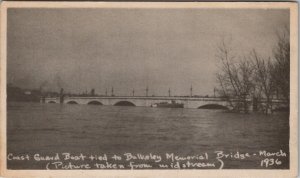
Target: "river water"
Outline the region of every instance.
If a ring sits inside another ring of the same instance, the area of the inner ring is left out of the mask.
[[[223,151],[227,153],[255,153],[261,150],[286,152],[288,156],[280,158],[282,164],[268,167],[260,166],[262,157],[253,157],[245,160],[235,159],[224,159],[224,169],[238,169],[242,168],[255,169],[285,169],[289,167],[289,118],[288,113],[279,113],[267,116],[262,114],[243,114],[231,113],[220,110],[188,109],[176,108],[160,108],[116,106],[74,105],[23,103],[8,103],[7,110],[7,152],[16,155],[33,155],[37,153],[41,155],[52,155],[56,153],[89,154],[99,155],[104,154],[108,155],[130,153],[151,154],[163,155],[168,152],[183,156],[202,154],[206,152],[210,155],[209,161],[215,163],[217,169],[220,164],[213,155],[215,151]],[[8,169],[45,169],[46,161],[25,161],[13,160],[8,162]]]

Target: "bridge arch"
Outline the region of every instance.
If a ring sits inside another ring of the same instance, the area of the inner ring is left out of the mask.
[[[213,109],[218,110],[216,109],[221,110],[228,110],[229,108],[225,106],[218,104],[207,104],[203,105],[197,108],[200,109]]]
[[[53,101],[48,101],[47,103],[53,104],[58,102]]]
[[[119,101],[115,103],[114,106],[137,106],[135,104],[129,101]]]
[[[68,101],[67,104],[79,104],[75,101]]]
[[[100,102],[95,100],[91,101],[90,101],[86,104],[91,105],[104,105]]]

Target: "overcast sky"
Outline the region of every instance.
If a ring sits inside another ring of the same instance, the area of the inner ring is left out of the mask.
[[[38,88],[42,85],[45,90],[57,90],[61,87],[70,92],[80,92],[94,88],[98,94],[104,94],[106,87],[109,91],[113,86],[116,95],[129,95],[134,87],[136,95],[144,95],[146,86],[148,85],[150,95],[167,95],[170,87],[173,95],[189,95],[189,88],[193,85],[194,94],[202,95],[213,94],[213,88],[217,86],[215,75],[217,71],[216,47],[223,37],[232,36],[234,48],[239,55],[247,54],[251,49],[255,48],[259,54],[266,57],[271,55],[276,39],[276,31],[289,23],[289,10],[254,10],[190,9],[186,10],[180,9],[165,10],[159,9],[58,9],[8,9],[8,82],[20,87],[31,88]]]

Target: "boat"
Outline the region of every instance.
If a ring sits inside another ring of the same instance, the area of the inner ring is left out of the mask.
[[[153,104],[152,107],[165,108],[183,108],[184,106],[184,104],[182,103],[177,103],[173,100],[172,99],[171,103],[167,102],[164,102]]]

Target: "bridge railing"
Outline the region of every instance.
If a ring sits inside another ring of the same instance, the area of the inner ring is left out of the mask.
[[[205,101],[225,101],[225,99],[223,98],[214,98],[202,97],[204,98],[196,97],[186,97],[170,96],[172,97],[166,96],[146,96],[92,96],[94,97],[89,96],[85,97],[72,96],[70,97],[68,96],[63,98],[68,99],[136,99],[153,100],[188,100]]]

